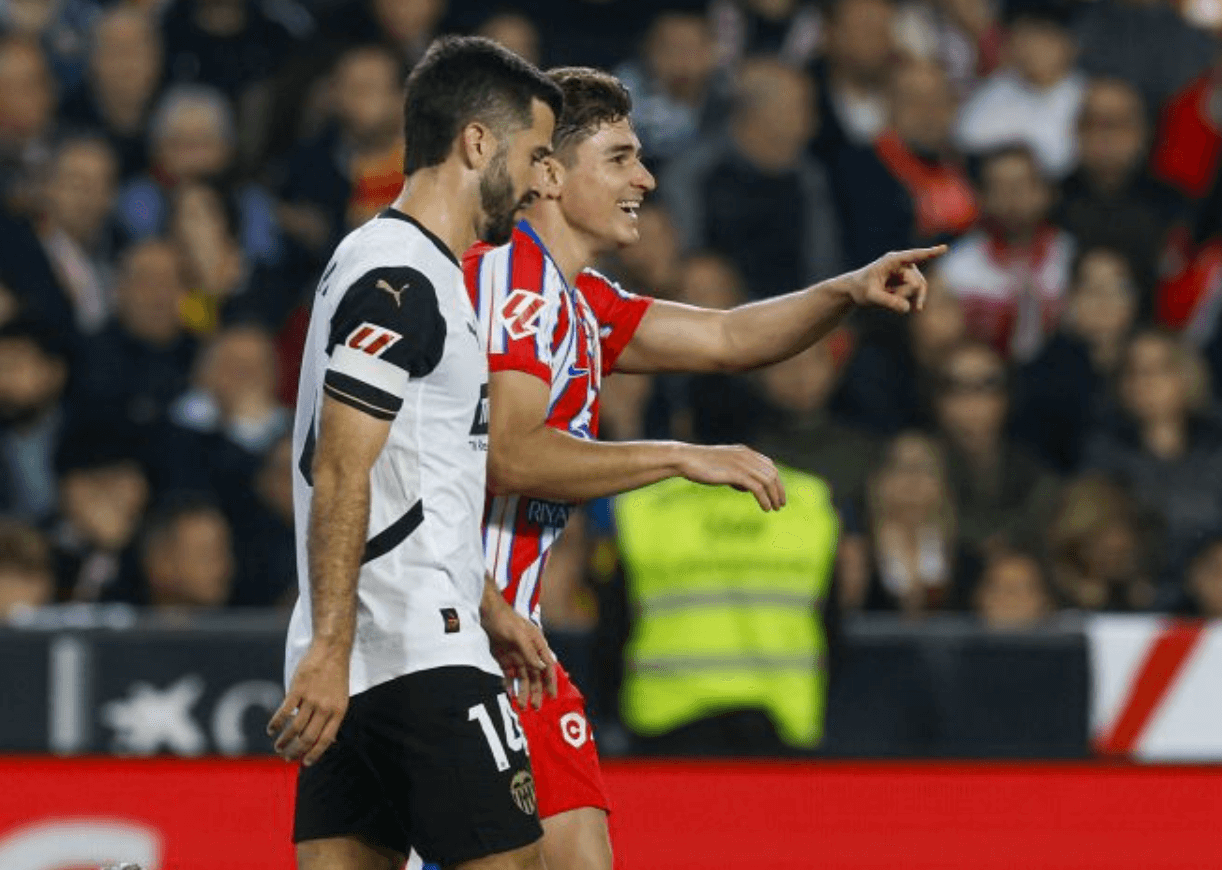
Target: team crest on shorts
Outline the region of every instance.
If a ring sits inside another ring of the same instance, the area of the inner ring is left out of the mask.
[[[537,807],[535,788],[532,775],[529,771],[522,770],[515,773],[510,785],[511,795],[517,807],[525,814],[535,814]]]

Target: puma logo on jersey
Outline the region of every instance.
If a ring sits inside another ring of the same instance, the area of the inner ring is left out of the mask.
[[[539,321],[546,303],[540,294],[518,288],[510,294],[501,309],[501,317],[505,328],[512,339],[519,340],[537,332]]]
[[[400,334],[380,326],[364,322],[351,333],[345,343],[348,347],[358,350],[375,357],[379,357],[402,338]]]
[[[385,279],[380,279],[375,283],[375,288],[383,291],[389,294],[395,301],[396,307],[401,308],[402,304],[401,297],[403,293],[411,284],[405,284],[396,290]]]

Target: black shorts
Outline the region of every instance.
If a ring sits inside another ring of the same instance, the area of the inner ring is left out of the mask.
[[[445,866],[523,847],[541,838],[532,774],[522,732],[499,678],[472,667],[444,667],[403,676],[353,696],[336,740],[313,767],[299,767],[293,842],[352,835],[406,855],[413,846],[425,860]]]

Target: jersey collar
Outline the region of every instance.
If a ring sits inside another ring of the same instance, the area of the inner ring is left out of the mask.
[[[379,218],[400,220],[412,224],[448,258],[457,267],[461,268],[458,258],[441,239],[413,217],[392,207],[388,207],[378,215]]]

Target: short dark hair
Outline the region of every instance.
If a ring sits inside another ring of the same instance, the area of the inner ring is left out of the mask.
[[[562,114],[563,98],[559,87],[531,64],[489,39],[469,36],[448,36],[436,39],[407,79],[404,114],[405,136],[404,173],[409,176],[417,170],[441,164],[450,153],[454,140],[466,125],[477,120],[493,126],[498,133],[530,126],[533,99],[546,103],[557,118]]]
[[[630,116],[632,108],[632,99],[629,91],[619,79],[609,73],[589,67],[563,67],[549,70],[547,75],[563,92],[564,108],[557,120],[553,137],[553,146],[557,154],[577,146],[595,133],[602,124],[617,122]]]

